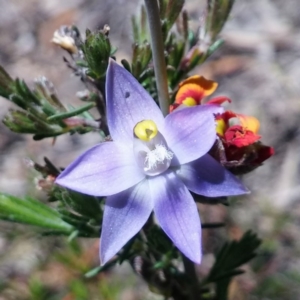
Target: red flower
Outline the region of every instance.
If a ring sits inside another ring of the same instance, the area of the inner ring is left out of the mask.
[[[235,113],[231,111],[225,111],[223,114],[216,117],[217,125],[217,131],[219,138],[211,151],[211,155],[212,155],[231,171],[236,174],[242,174],[250,172],[262,164],[267,159],[274,154],[274,149],[271,147],[263,145],[260,141],[261,136],[257,134],[259,127],[259,121],[254,117]]]
[[[252,144],[257,141],[262,137],[258,135],[251,131],[246,129],[239,125],[235,125],[233,126],[232,126],[225,132],[224,139],[226,141],[227,145],[234,145],[239,148],[247,146]]]

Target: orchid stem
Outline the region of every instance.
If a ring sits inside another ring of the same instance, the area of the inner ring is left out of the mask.
[[[164,116],[168,115],[169,109],[169,99],[168,86],[166,66],[164,54],[164,49],[159,12],[158,4],[157,0],[145,0],[145,6],[150,30],[151,40],[151,45],[153,60],[155,76],[156,76],[156,82],[158,93],[159,102],[160,108]]]
[[[196,272],[194,263],[184,255],[182,253],[182,259],[184,267],[185,273],[188,277],[190,281],[191,284],[190,285],[189,295],[190,295],[189,299],[192,300],[198,300],[199,298],[200,293],[199,288],[199,283],[198,278]]]

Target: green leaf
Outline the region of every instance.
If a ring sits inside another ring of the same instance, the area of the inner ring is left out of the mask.
[[[145,41],[149,40],[149,34],[148,30],[147,21],[146,11],[144,5],[142,5],[141,8],[140,14],[137,16],[133,16],[131,20],[132,24],[133,38],[135,43],[140,44],[144,43]]]
[[[159,3],[160,16],[162,28],[163,41],[165,41],[167,38],[170,31],[170,30],[178,18],[182,9],[184,4],[184,0],[160,0]]]
[[[14,91],[14,81],[1,65],[0,66],[0,95],[6,98],[9,98],[9,95],[13,93]]]
[[[170,0],[168,1],[167,14],[168,29],[169,31],[177,19],[179,15],[182,10],[184,4],[184,0]]]
[[[93,103],[89,103],[79,108],[68,111],[57,98],[53,84],[44,77],[35,80],[35,88],[31,90],[23,80],[17,79],[11,83],[12,87],[9,95],[3,95],[9,100],[17,105],[25,111],[12,110],[4,118],[3,123],[10,129],[15,132],[21,133],[34,134],[33,139],[38,140],[49,137],[55,137],[67,133],[74,134],[75,132],[83,134],[92,130],[91,126],[81,123],[75,126],[69,126],[62,120],[64,119],[79,115],[87,114],[87,110],[95,106],[94,101]],[[0,68],[0,96],[1,94],[1,76],[10,76],[1,74],[1,65]]]
[[[36,131],[36,127],[34,123],[29,117],[27,113],[23,111],[11,110],[9,114],[7,114],[3,120],[3,123],[11,130],[15,132],[24,133],[35,133]]]
[[[228,18],[235,0],[208,0],[207,3],[207,14],[205,22],[205,28],[206,32],[210,37],[212,41],[214,41],[219,33],[222,29],[226,22]]]
[[[40,99],[36,97],[36,96],[28,87],[25,82],[26,81],[21,80],[17,78],[15,81],[15,83],[16,89],[18,93],[22,98],[26,99],[30,99],[32,103],[36,104],[38,106],[41,104]]]
[[[53,191],[53,197],[57,200],[61,201],[67,207],[76,212],[83,217],[96,220],[98,224],[101,224],[103,212],[100,207],[100,199],[95,197],[79,193],[59,187]]]
[[[139,79],[140,75],[147,69],[151,59],[152,55],[150,44],[147,42],[145,42],[141,44],[134,44],[133,47],[132,66],[131,71],[135,78]]]
[[[223,39],[219,39],[215,41],[209,48],[206,55],[208,56],[206,57],[208,57],[216,51],[224,44],[224,40]]]
[[[24,111],[13,110],[9,110],[11,111],[7,114],[3,120],[3,123],[11,130],[15,132],[24,133],[30,133],[34,134],[40,131],[44,134],[48,133],[51,137],[51,134],[55,135],[55,133],[59,128],[57,125],[56,128],[52,127],[44,121],[41,119],[35,116]]]
[[[85,41],[82,45],[82,50],[85,56],[89,69],[87,73],[96,78],[97,79],[104,77],[108,65],[108,61],[111,53],[111,45],[108,36],[104,32],[100,31],[96,32],[97,33],[92,33],[88,31],[86,36],[87,36]]]
[[[72,117],[81,114],[86,111],[90,110],[91,108],[95,107],[95,103],[92,102],[85,105],[76,109],[72,110],[68,112],[59,113],[51,116],[47,118],[48,121],[59,120],[60,120]]]
[[[126,59],[122,59],[121,62],[123,66],[127,71],[131,73],[131,68],[130,64]]]
[[[255,252],[261,243],[261,241],[255,234],[248,230],[243,236],[240,241],[236,241],[228,242],[224,245],[216,256],[216,260],[209,274],[205,280],[204,279],[204,284],[215,282],[217,285],[217,299],[227,299],[227,292],[228,286],[232,277],[243,273],[243,271],[238,269],[238,268],[252,259],[256,254]]]
[[[57,232],[68,234],[72,232],[74,228],[69,224],[62,220],[59,213],[53,209],[42,203],[29,197],[25,197],[24,200],[11,195],[3,194],[3,192],[0,196],[0,218],[10,221],[32,225],[40,227]]]
[[[35,89],[34,92],[39,99],[41,99],[41,103],[42,103],[44,107],[47,103],[49,108],[49,106],[51,107],[51,111],[54,111],[54,107],[55,108],[59,111],[63,112],[67,110],[66,109],[62,103],[61,103],[56,94],[56,92],[53,83],[46,78],[46,77],[42,76],[34,80]]]

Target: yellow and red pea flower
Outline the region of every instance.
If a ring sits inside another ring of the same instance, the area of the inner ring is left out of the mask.
[[[274,148],[264,145],[259,141],[261,137],[258,133],[260,125],[259,121],[254,117],[235,113],[231,111],[225,111],[223,114],[216,116],[216,129],[219,139],[217,142],[222,144],[223,154],[216,154],[216,148],[219,153],[221,148],[217,145],[210,151],[212,155],[229,169],[236,174],[243,174],[253,170],[274,154]],[[196,75],[188,78],[179,84],[178,91],[175,98],[174,104],[170,106],[170,112],[179,107],[186,107],[206,104],[215,104],[220,105],[227,101],[232,102],[229,98],[223,96],[215,97],[204,103],[202,103],[203,98],[212,94],[217,88],[218,84],[214,81],[205,79],[203,76]]]
[[[218,135],[228,146],[233,145],[239,148],[242,147],[248,146],[258,141],[262,137],[257,134],[260,125],[258,120],[254,117],[241,114],[237,114],[231,111],[225,111],[223,114],[216,117],[217,125],[217,131]],[[240,123],[231,125],[230,122],[231,119],[235,119]]]
[[[202,102],[203,98],[210,95],[215,92],[218,86],[218,83],[214,81],[206,79],[205,77],[198,75],[194,75],[181,82],[179,85],[178,91],[176,95],[174,103],[170,107],[170,112],[171,112],[180,106],[194,106],[203,104]],[[226,101],[232,102],[228,97],[219,96],[210,100],[205,104],[216,104],[220,105]]]
[[[237,114],[231,111],[225,111],[222,115],[216,116],[217,126],[217,133],[223,146],[223,149],[226,159],[223,163],[231,171],[236,174],[244,174],[249,172],[260,166],[263,162],[274,154],[274,148],[264,145],[259,141],[261,136],[257,134],[260,126],[259,121],[254,117],[241,114]],[[231,124],[233,120],[238,121],[238,124]],[[219,159],[220,155],[214,156],[214,157]],[[213,151],[214,155],[217,152]]]

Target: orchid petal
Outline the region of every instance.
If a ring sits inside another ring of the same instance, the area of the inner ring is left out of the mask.
[[[149,192],[149,186],[146,180],[133,187],[118,194],[108,197],[106,200],[102,226],[102,231],[100,243],[100,259],[102,264],[104,264],[116,254],[132,237],[138,233],[149,217],[153,208],[153,204],[150,197],[148,196]]]
[[[197,194],[209,197],[231,196],[244,194],[249,193],[248,189],[232,174],[228,171],[220,164],[213,158],[208,154],[206,154],[200,158],[190,163],[181,166],[177,173],[189,190]]]
[[[168,172],[163,175],[149,178],[149,185],[154,206],[155,215],[161,227],[181,252],[191,260],[197,263],[201,263],[201,227],[197,207],[191,195],[181,180],[172,172]]]
[[[200,157],[208,152],[216,140],[216,124],[214,114],[220,113],[224,110],[222,107],[214,105],[202,105],[204,106],[199,106],[177,110],[168,115],[165,120],[165,136],[168,146],[174,153],[178,161],[174,161],[173,165],[184,164]]]
[[[95,196],[106,196],[118,193],[123,190],[127,189],[132,186],[143,180],[145,176],[137,165],[132,149],[120,145],[114,142],[104,142],[97,145],[84,153],[80,156],[61,173],[56,180],[56,183],[72,190],[82,193]]]
[[[128,71],[111,60],[107,72],[106,91],[107,113],[107,119],[110,132],[112,138],[117,141],[121,141],[127,144],[132,140],[134,126],[139,122],[143,120],[151,120],[155,122],[158,128],[163,127],[164,119],[162,114],[159,108],[148,93]]]

